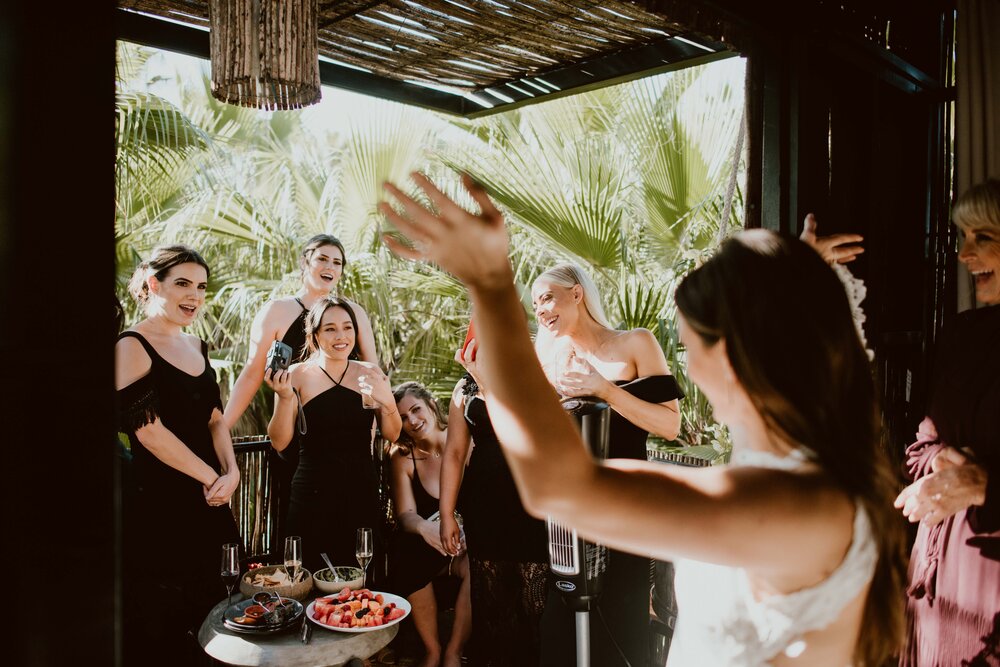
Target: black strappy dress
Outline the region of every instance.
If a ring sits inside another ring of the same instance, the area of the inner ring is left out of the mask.
[[[221,545],[239,541],[235,521],[229,506],[211,507],[206,503],[202,483],[162,462],[141,443],[135,431],[157,419],[194,453],[218,473],[219,465],[208,424],[214,410],[222,408],[216,376],[209,362],[206,342],[201,345],[206,369],[195,377],[166,362],[140,333],[126,330],[118,338],[133,337],[140,342],[152,361],[150,373],[117,392],[121,431],[128,436],[132,456],[130,497],[125,498],[124,552],[126,617],[131,625],[126,631],[126,644],[141,643],[144,656],[161,656],[166,663],[168,656],[176,656],[190,642],[184,634],[199,627],[206,614],[226,593],[220,577]]]
[[[389,553],[389,591],[405,597],[423,588],[448,565],[450,557],[443,555],[427,543],[422,536],[412,532],[399,529],[392,536]],[[417,514],[425,519],[439,510],[439,499],[432,496],[425,488],[420,479],[412,448],[409,455],[413,462],[414,470],[411,486],[416,505]]]
[[[334,566],[356,566],[355,545],[357,528],[364,527],[372,528],[376,545],[380,544],[382,521],[378,494],[377,477],[371,450],[374,412],[363,408],[361,394],[330,378],[334,385],[309,400],[303,406],[307,428],[305,435],[298,435],[299,462],[292,481],[286,534],[302,536],[305,567],[313,572],[325,567],[319,553],[326,552]],[[374,571],[369,566],[369,580]],[[375,554],[377,560],[385,555]]]
[[[633,667],[646,664],[649,647],[649,618],[651,575],[651,562],[649,558],[609,549],[608,567],[603,584],[603,592],[598,602],[605,626],[598,613],[590,613],[592,664],[604,667],[618,667],[625,664],[619,653],[619,648]],[[559,592],[552,588],[549,593],[542,624],[543,640],[542,664],[546,667],[571,667],[575,666],[575,627],[574,612],[563,603]],[[612,409],[609,440],[609,458],[622,458],[646,460],[646,441],[649,433]],[[675,379],[672,375],[658,375],[614,383],[646,402],[661,403],[684,397]]]
[[[271,449],[270,463],[276,490],[275,494],[278,520],[277,525],[276,545],[272,549],[280,549],[287,534],[286,525],[291,493],[291,482],[298,464],[298,432],[293,430],[292,440],[282,452]],[[305,360],[308,356],[305,334],[305,324],[308,310],[300,299],[294,298],[302,310],[283,335],[281,341],[293,349],[291,363],[297,363]]]
[[[459,497],[459,510],[463,516],[470,566],[473,624],[470,648],[475,665],[485,667],[528,667],[540,665],[540,622],[546,599],[546,585],[549,569],[545,523],[528,515],[524,508],[489,417],[485,401],[476,395],[477,387],[467,378],[465,416],[474,445]]]

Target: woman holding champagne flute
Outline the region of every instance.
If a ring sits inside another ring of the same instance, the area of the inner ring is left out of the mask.
[[[219,558],[222,544],[237,542],[237,529],[228,503],[240,480],[230,436],[223,419],[219,388],[207,354],[207,343],[182,330],[194,322],[204,303],[209,273],[208,265],[196,251],[183,245],[160,246],[135,271],[128,288],[145,312],[145,318],[118,336],[115,369],[120,429],[129,436],[134,484],[125,527],[126,664],[188,664],[202,652],[189,634],[195,632],[207,613],[221,597]],[[155,599],[155,614],[148,604]]]
[[[670,441],[677,437],[680,424],[678,400],[683,395],[670,371],[661,347],[650,331],[640,328],[617,331],[607,319],[596,286],[586,272],[577,264],[565,263],[554,266],[537,277],[532,286],[532,303],[538,326],[535,342],[536,352],[550,382],[563,397],[594,396],[609,404],[611,415],[608,458],[646,460],[646,442],[649,431]],[[622,665],[622,653],[632,665],[642,664],[648,648],[650,559],[616,550],[609,550],[603,593],[599,600],[599,614],[591,615],[591,642],[595,665]],[[542,620],[542,663],[547,667],[574,666],[575,635],[574,612],[561,602],[562,595],[552,588]]]
[[[395,439],[400,432],[401,422],[387,378],[377,365],[352,359],[357,349],[358,323],[351,303],[339,298],[327,296],[318,300],[310,310],[305,322],[306,340],[310,354],[306,360],[274,373],[268,368],[264,379],[276,394],[274,413],[268,427],[268,434],[275,449],[281,453],[298,434],[299,462],[292,479],[287,533],[302,537],[303,565],[311,571],[324,567],[320,554],[326,552],[336,567],[355,562],[357,528],[368,527],[377,533],[382,525],[376,471],[371,452],[373,425],[376,419],[385,438]],[[364,407],[363,391],[370,389],[373,409]]]

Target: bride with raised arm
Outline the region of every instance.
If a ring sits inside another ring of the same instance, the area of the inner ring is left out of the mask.
[[[471,214],[443,195],[425,176],[412,175],[436,211],[422,207],[390,183],[385,186],[401,210],[384,203],[379,208],[413,246],[386,236],[385,241],[402,258],[432,261],[459,278],[469,288],[483,360],[480,369],[489,386],[488,409],[527,510],[576,527],[582,535],[618,549],[677,562],[678,623],[669,657],[670,665],[880,665],[897,652],[902,632],[903,528],[892,512],[893,483],[887,462],[877,446],[878,411],[870,368],[853,322],[844,288],[819,254],[803,242],[762,230],[740,232],[724,242],[714,257],[688,275],[676,291],[681,339],[686,349],[689,375],[711,401],[716,418],[728,425],[735,440],[731,465],[686,470],[638,461],[593,461],[538,363],[514,283],[504,218],[482,189],[465,176],[465,185],[481,211]]]

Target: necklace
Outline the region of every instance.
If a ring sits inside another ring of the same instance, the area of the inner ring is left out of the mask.
[[[435,459],[440,459],[441,455],[440,449],[432,452],[428,451],[415,447],[414,446],[415,451],[420,452],[421,454],[429,456]]]

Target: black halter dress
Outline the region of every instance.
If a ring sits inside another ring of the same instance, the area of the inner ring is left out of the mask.
[[[378,483],[371,450],[372,444],[373,411],[364,409],[360,393],[341,385],[339,380],[329,379],[335,384],[303,404],[307,434],[298,436],[299,460],[292,482],[286,534],[302,536],[305,567],[312,572],[325,567],[319,553],[326,552],[335,567],[356,565],[355,548],[356,530],[361,527],[372,527],[375,545],[379,545],[382,522],[378,492]],[[385,554],[376,554],[375,559],[382,558]],[[369,579],[374,570],[369,567]]]
[[[547,539],[545,523],[528,515],[524,509],[488,414],[485,401],[476,395],[476,386],[469,377],[466,386],[465,417],[474,445],[459,497],[459,510],[463,517],[470,563],[473,622],[471,649],[475,664],[487,667],[527,667],[546,664],[540,661],[540,622],[545,603],[548,572]]]

